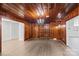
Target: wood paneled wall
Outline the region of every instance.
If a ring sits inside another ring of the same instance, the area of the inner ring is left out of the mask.
[[[2,24],[1,18],[1,14],[0,17],[0,53],[1,51],[1,22]]]
[[[1,28],[2,24],[1,26],[2,20],[1,21],[2,16],[0,11],[0,53],[1,55],[2,45],[2,41],[1,43],[2,37],[1,32]],[[0,8],[1,8],[2,3],[1,5],[0,3]],[[2,9],[0,9],[0,10],[1,10]]]
[[[57,38],[58,40],[62,40],[65,41],[65,40],[62,39],[66,39],[64,38],[65,37],[65,31],[64,30],[66,29],[62,27],[62,28],[56,28],[59,25],[57,23],[52,23],[49,26],[48,32],[45,32],[47,30],[44,28],[44,26],[39,26],[35,24],[32,24],[30,26],[27,26],[27,28],[25,29],[26,30],[26,35],[25,36],[26,36],[26,41],[28,38],[40,38],[40,37],[49,37],[53,39],[53,38]],[[61,24],[61,25],[64,25],[64,24]],[[31,27],[30,26],[31,26]],[[47,35],[47,36],[46,36]]]
[[[36,24],[31,24],[31,37],[33,38],[37,38],[38,37],[37,33],[38,35],[37,29],[38,31],[38,28]]]
[[[30,38],[30,24],[28,23],[24,23],[25,25],[25,40],[26,40]]]
[[[79,14],[79,3],[78,5],[78,16]]]
[[[50,25],[50,29],[51,33],[50,31],[50,37],[53,38],[57,38],[55,39],[60,40],[64,39],[65,33],[64,31],[65,29],[66,28],[61,26],[66,25],[64,24],[52,23]],[[61,27],[59,27],[60,24]],[[63,35],[64,35],[64,36],[63,37]]]
[[[60,34],[59,37],[60,35],[60,40],[62,40],[66,45],[66,23],[64,22],[62,22],[61,25],[60,31],[59,29]],[[64,24],[65,27],[63,27]]]

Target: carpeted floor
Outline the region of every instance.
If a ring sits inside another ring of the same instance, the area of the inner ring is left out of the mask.
[[[2,42],[4,43],[1,45],[3,45],[2,48],[2,55],[5,56],[3,55],[10,56],[72,56],[73,54],[73,56],[77,54],[74,52],[69,48],[63,44],[63,42],[55,40],[43,40],[39,39],[41,40],[35,40],[27,41],[23,42],[25,41],[14,40]]]

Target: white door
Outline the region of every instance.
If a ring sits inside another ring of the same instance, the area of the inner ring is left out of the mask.
[[[23,40],[24,42],[24,24],[23,23],[19,23],[19,40]]]

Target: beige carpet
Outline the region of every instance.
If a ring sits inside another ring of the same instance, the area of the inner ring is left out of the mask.
[[[26,42],[17,40],[6,41],[4,43],[3,41],[2,52],[3,57],[4,55],[9,56],[64,56],[69,55],[67,56],[71,55],[69,56],[76,55],[76,53],[72,51],[71,50],[71,49],[67,47],[62,43],[64,42],[52,40],[43,40],[39,39],[41,40],[37,40],[25,41]]]

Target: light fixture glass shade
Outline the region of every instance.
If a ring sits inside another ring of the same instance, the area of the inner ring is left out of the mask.
[[[38,25],[43,25],[44,23],[44,19],[38,19],[37,22]]]
[[[61,18],[61,13],[58,13],[57,17],[60,18]]]
[[[48,18],[50,16],[47,15],[46,17]]]

